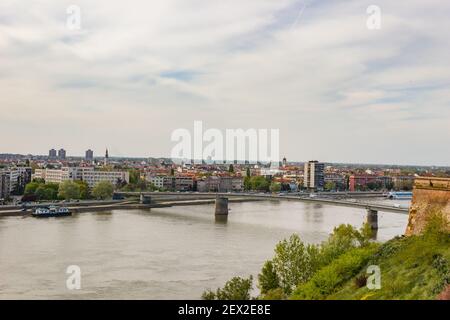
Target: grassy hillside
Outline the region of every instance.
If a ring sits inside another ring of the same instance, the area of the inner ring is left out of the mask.
[[[320,270],[306,283],[297,287],[291,298],[296,299],[355,299],[359,300],[374,299],[415,299],[435,299],[450,283],[450,234],[443,231],[442,224],[445,223],[437,216],[429,225],[425,233],[419,236],[403,237],[397,237],[381,245],[355,249],[349,251],[335,260],[329,265]],[[371,265],[379,266],[381,273],[381,289],[368,289],[366,285],[368,276],[367,269]],[[334,277],[338,280],[333,283],[322,280]]]
[[[304,244],[296,233],[288,239],[282,241],[275,247],[273,259],[266,261],[258,277],[257,285],[260,290],[260,295],[254,298],[267,300],[284,299],[319,300],[325,299],[342,300],[357,300],[380,299],[384,300],[407,299],[450,299],[450,244],[449,223],[441,213],[431,217],[423,234],[407,237],[398,237],[381,244],[370,240],[371,232],[367,225],[358,230],[349,225],[342,225],[334,229],[328,240],[318,245]],[[223,289],[219,288],[215,291],[208,290],[201,296],[205,299],[250,299],[253,277],[246,279],[235,277],[226,283]],[[376,272],[380,275],[378,282],[374,280]],[[377,283],[375,287],[370,285]]]
[[[435,299],[439,293],[443,291],[445,285],[450,283],[450,272],[449,268],[450,254],[449,234],[446,242],[442,237],[440,241],[435,241],[423,236],[414,236],[406,238],[397,238],[384,243],[369,260],[365,267],[361,268],[357,274],[339,287],[336,287],[334,292],[325,298],[330,299]],[[377,290],[369,290],[366,286],[364,280],[367,276],[366,270],[368,265],[379,265],[381,272],[381,288]]]

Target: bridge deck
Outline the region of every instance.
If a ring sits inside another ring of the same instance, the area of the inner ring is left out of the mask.
[[[364,202],[333,199],[315,198],[304,196],[292,196],[286,195],[264,194],[240,193],[211,193],[189,192],[145,192],[144,195],[151,196],[152,200],[156,202],[163,201],[182,201],[192,199],[200,200],[203,199],[215,199],[217,196],[231,198],[236,197],[252,199],[267,200],[281,200],[317,203],[327,205],[348,207],[368,209],[385,212],[390,212],[408,214],[409,212],[409,208],[398,207],[380,204]],[[124,192],[119,194],[137,196],[142,193],[137,192]]]

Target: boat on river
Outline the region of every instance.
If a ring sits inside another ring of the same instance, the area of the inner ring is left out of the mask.
[[[50,206],[48,207],[40,207],[36,208],[32,214],[33,217],[55,217],[70,216],[71,214],[70,210],[69,209],[65,207]]]

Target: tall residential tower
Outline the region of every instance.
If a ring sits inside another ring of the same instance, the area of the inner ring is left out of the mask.
[[[324,164],[317,161],[310,161],[304,164],[304,187],[313,190],[323,190],[324,186]]]

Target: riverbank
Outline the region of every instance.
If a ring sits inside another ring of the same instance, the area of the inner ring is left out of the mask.
[[[92,212],[116,210],[139,210],[157,208],[165,208],[179,206],[184,206],[207,205],[215,203],[215,199],[201,199],[199,200],[167,201],[163,201],[149,204],[141,204],[134,201],[113,200],[84,202],[64,203],[51,203],[35,204],[29,207],[28,211],[23,211],[22,206],[4,206],[0,207],[0,217],[17,216],[26,216],[32,213],[32,208],[51,205],[64,206],[74,213]],[[228,200],[231,203],[251,202],[260,201],[264,201],[265,199],[232,198]]]

